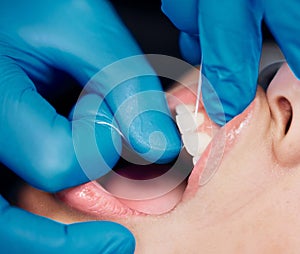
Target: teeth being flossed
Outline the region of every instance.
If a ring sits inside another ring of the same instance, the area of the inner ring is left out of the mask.
[[[211,141],[211,137],[205,133],[201,132],[189,132],[182,134],[182,139],[188,153],[192,155],[193,156],[201,156],[201,155],[204,151],[210,142]]]
[[[177,115],[185,113],[195,112],[195,106],[190,104],[178,104],[175,109]]]
[[[195,114],[195,106],[187,104],[180,104],[176,106],[176,122],[178,126],[180,133],[181,131],[183,143],[187,151],[193,158],[193,164],[195,165],[210,142],[212,138],[207,134],[203,132],[197,131],[198,127],[204,123],[204,114],[200,113]]]
[[[201,125],[204,121],[204,117],[203,114],[199,113],[195,116],[195,114],[191,112],[187,113],[186,111],[186,113],[182,113],[178,115],[176,115],[176,120],[180,133],[183,134],[187,132],[189,132],[196,131],[197,127]]]

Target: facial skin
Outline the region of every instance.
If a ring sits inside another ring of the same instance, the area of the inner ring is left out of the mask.
[[[192,197],[186,197],[175,209],[168,213],[160,216],[133,216],[115,220],[130,229],[136,237],[137,244],[136,253],[268,253],[300,253],[300,236],[300,130],[300,81],[295,78],[288,66],[284,64],[273,79],[266,93],[259,87],[252,107],[249,120],[238,136],[235,143],[223,157],[216,173],[206,185],[200,187]],[[25,185],[19,193],[17,204],[21,207],[35,213],[66,223],[98,219],[92,216],[87,215],[70,208],[51,195],[37,190]]]

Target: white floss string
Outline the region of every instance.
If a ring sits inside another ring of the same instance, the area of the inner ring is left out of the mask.
[[[195,117],[197,117],[198,111],[199,109],[200,97],[202,86],[202,68],[203,56],[201,56],[201,60],[199,68],[199,76],[198,81],[197,96],[196,100],[195,113]]]
[[[117,127],[110,123],[103,121],[96,121],[95,123],[99,125],[105,125],[110,127],[116,131],[121,137],[125,139],[125,137],[121,131],[121,130],[117,128]]]

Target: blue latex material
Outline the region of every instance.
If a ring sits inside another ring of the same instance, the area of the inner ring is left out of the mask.
[[[67,225],[61,224],[32,214],[20,209],[10,206],[0,195],[0,221],[1,253],[6,254],[16,254],[23,253],[38,254],[42,253],[49,254],[55,253],[78,254],[99,254],[134,253],[134,238],[127,229],[115,223],[102,221],[79,223]]]
[[[57,114],[54,108],[42,97],[46,94],[57,95],[64,87],[65,83],[54,83],[56,75],[62,71],[72,75],[82,86],[99,70],[120,59],[142,53],[116,15],[108,1],[100,0],[87,0],[83,1],[59,0],[1,0],[0,6],[0,161],[10,168],[30,184],[45,191],[54,192],[83,183],[89,180],[77,161],[72,141],[71,124],[69,120]],[[134,248],[134,240],[131,234],[121,226],[107,222],[84,223],[67,226],[61,225],[49,220],[35,216],[18,209],[10,207],[4,199],[0,197],[0,245],[1,253],[132,253]],[[133,147],[139,152],[148,151],[149,160],[155,157],[161,147],[147,147],[148,143],[140,141],[147,140],[152,132],[158,129],[164,133],[168,144],[160,161],[165,162],[172,160],[179,152],[181,143],[174,124],[168,116],[153,112],[153,114],[141,114],[142,122],[135,119],[128,120],[130,114],[126,115],[126,121],[122,120],[122,115],[117,119],[121,129],[126,127],[121,124],[134,122],[128,137]],[[127,98],[142,90],[162,90],[157,78],[148,77],[135,80],[122,87],[105,101],[97,114],[110,120],[114,112],[122,102],[121,98]],[[121,145],[121,139],[116,132],[110,132],[109,126],[98,126],[96,136],[100,152],[108,165],[113,166],[119,158],[118,151]],[[141,127],[144,121],[152,122],[151,129],[146,130]],[[145,60],[135,64],[151,69]],[[166,111],[166,102],[160,106]],[[88,110],[82,118],[89,117]],[[99,172],[98,178],[107,172]],[[151,107],[151,98],[146,101]],[[140,105],[131,105],[138,109]],[[162,94],[160,99],[165,102]],[[88,146],[85,151],[89,154]]]
[[[224,110],[226,122],[230,120],[245,109],[253,99],[255,95],[257,84],[258,70],[262,44],[261,23],[263,18],[270,29],[296,76],[300,77],[299,61],[300,57],[300,37],[295,35],[300,33],[300,26],[298,26],[300,2],[296,0],[287,1],[271,0],[248,0],[244,1],[236,0],[221,1],[215,0],[200,0],[178,1],[162,0],[162,9],[165,13],[178,28],[184,32],[189,33],[195,38],[196,34],[200,39],[201,51],[197,50],[203,54],[203,73],[208,79],[214,88],[222,103],[223,109],[217,105],[210,94],[203,90],[203,95],[205,106],[211,118],[220,125],[224,125],[224,117],[221,112]],[[191,44],[188,39],[187,44],[181,43],[181,47],[184,57],[192,63],[195,62],[194,50],[191,50]]]

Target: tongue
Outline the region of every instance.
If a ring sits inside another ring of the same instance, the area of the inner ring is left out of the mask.
[[[99,180],[98,181],[102,187],[116,197],[121,202],[134,210],[148,214],[157,215],[168,212],[174,208],[180,201],[183,195],[186,186],[186,182],[187,172],[178,173],[178,169],[176,166],[166,165],[157,165],[153,164],[149,165],[134,165],[124,165]],[[180,167],[184,166],[181,163]]]
[[[160,197],[155,198],[147,200],[132,200],[119,198],[120,201],[132,209],[146,214],[155,215],[160,215],[164,213],[166,213],[172,210],[180,201],[183,195],[183,193],[185,189],[185,184],[182,183],[173,190],[164,195]]]

